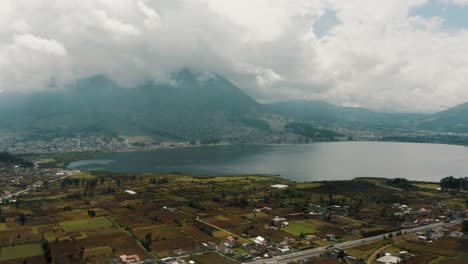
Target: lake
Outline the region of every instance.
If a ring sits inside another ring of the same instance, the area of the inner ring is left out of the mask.
[[[358,177],[380,177],[391,178],[402,177],[413,180],[432,181],[438,181],[442,178],[448,176],[463,177],[468,175],[468,147],[438,144],[398,143],[389,142],[335,142],[329,143],[266,145],[241,145],[213,146],[116,153],[101,154],[94,160],[86,160],[69,163],[69,168],[89,170],[102,170],[113,172],[164,173],[177,172],[196,175],[227,175],[266,174],[279,175],[284,178],[299,181],[328,180],[346,180]]]

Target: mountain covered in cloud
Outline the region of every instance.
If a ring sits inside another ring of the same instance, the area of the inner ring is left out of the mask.
[[[258,0],[243,1],[229,0],[166,0],[162,1],[136,0],[83,0],[77,1],[11,0],[0,2],[0,90],[12,92],[25,92],[47,90],[51,82],[61,85],[102,73],[121,85],[134,86],[146,80],[160,80],[186,66],[199,72],[216,72],[230,79],[259,101],[297,100],[303,98],[315,98],[341,105],[353,105],[385,111],[433,112],[467,101],[466,77],[468,72],[467,0],[410,0],[406,1],[384,0],[339,1],[335,0],[278,0],[274,1]]]
[[[234,139],[240,142],[249,137],[253,142],[272,135],[278,135],[285,132],[287,122],[303,122],[319,127],[337,126],[360,129],[407,128],[462,132],[468,131],[468,108],[467,104],[434,114],[408,113],[388,113],[359,108],[338,106],[321,101],[287,101],[268,104],[260,104],[227,79],[217,74],[200,74],[185,69],[174,74],[168,82],[160,83],[149,81],[134,87],[123,87],[102,74],[77,81],[65,88],[26,94],[1,94],[0,99],[0,129],[28,134],[33,137],[63,137],[79,135],[139,135],[179,140]]]
[[[130,134],[153,135],[175,139],[207,138],[244,133],[248,134],[254,130],[268,130],[268,125],[257,119],[262,113],[262,106],[226,79],[218,75],[210,75],[204,76],[184,70],[174,74],[170,83],[160,84],[148,82],[133,88],[126,88],[102,75],[81,80],[65,89],[37,93],[25,95],[3,96],[0,100],[5,102],[1,108],[0,128],[18,131],[26,131],[30,134],[40,135],[63,136],[81,134],[115,134],[119,133]]]

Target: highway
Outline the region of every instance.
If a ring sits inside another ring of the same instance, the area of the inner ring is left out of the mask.
[[[244,263],[257,264],[262,264],[285,263],[293,261],[303,260],[312,257],[317,256],[332,248],[321,247],[306,250],[278,256],[266,259],[262,259],[250,262],[246,262]],[[360,245],[374,242],[383,239],[383,235],[384,236],[388,237],[391,233],[394,237],[398,231],[394,231],[396,232],[392,232],[366,238],[339,243],[334,245],[333,248],[341,249],[345,249],[355,247]],[[410,229],[399,230],[403,233],[413,233],[430,229],[442,226],[452,226],[461,223],[461,221],[455,221],[457,222],[443,223],[437,223],[418,227]]]

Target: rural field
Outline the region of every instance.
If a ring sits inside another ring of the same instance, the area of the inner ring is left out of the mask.
[[[275,177],[252,176],[212,177],[197,177],[167,174],[122,174],[95,172],[91,174],[82,172],[20,197],[16,204],[2,204],[1,209],[2,221],[0,225],[0,261],[7,263],[108,263],[120,255],[137,255],[144,259],[155,259],[174,257],[203,264],[243,262],[257,256],[282,254],[280,250],[291,252],[316,247],[325,247],[341,242],[398,230],[403,222],[427,218],[426,212],[416,208],[428,208],[441,215],[446,210],[455,210],[466,193],[441,192],[434,183],[417,183],[408,187],[395,186],[383,179],[358,179],[350,181],[335,181],[298,183]],[[413,259],[431,260],[435,263],[458,263],[466,257],[465,244],[456,239],[445,239],[426,245],[413,242],[415,235],[397,237],[370,244],[358,246],[347,251],[350,256],[365,259],[371,258],[382,251],[382,247],[393,252],[406,249],[419,253]],[[395,218],[401,210],[394,205],[404,203],[417,209],[403,218]],[[283,189],[273,188],[274,184],[282,184],[288,187]],[[263,240],[262,245],[253,241],[260,236]],[[323,258],[324,263],[334,263],[328,258]],[[325,239],[330,233],[335,237],[331,240]],[[436,208],[433,204],[446,204]],[[413,188],[410,193],[403,188]]]

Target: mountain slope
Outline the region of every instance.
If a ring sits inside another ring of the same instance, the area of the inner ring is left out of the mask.
[[[295,101],[279,102],[266,105],[266,108],[271,112],[291,118],[304,121],[311,122],[321,125],[344,125],[354,127],[393,127],[410,126],[416,121],[427,116],[424,114],[402,113],[387,113],[374,111],[364,108],[344,107],[335,105],[321,101],[301,100],[303,101]]]
[[[25,96],[17,101],[22,103],[5,106],[0,115],[0,128],[7,128],[19,131],[26,131],[32,134],[50,136],[71,136],[77,134],[105,134],[126,133],[158,136],[176,139],[196,139],[248,133],[258,130],[256,121],[263,124],[259,117],[262,112],[261,105],[223,77],[217,75],[209,76],[201,76],[185,70],[173,75],[171,84],[156,84],[151,82],[132,88],[124,88],[104,76],[97,76],[79,81],[66,89],[50,92],[43,92]]]
[[[428,118],[423,119],[418,122],[418,127],[423,129],[436,130],[440,130],[445,131],[467,133],[468,131],[468,102],[467,102],[454,107],[434,114],[427,117]]]

